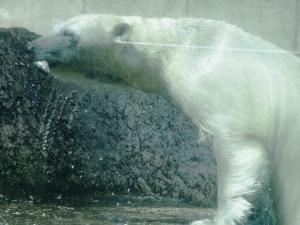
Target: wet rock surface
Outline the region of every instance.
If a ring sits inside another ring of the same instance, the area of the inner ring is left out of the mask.
[[[63,198],[74,195],[97,193],[109,193],[156,194],[160,196],[173,197],[204,206],[216,206],[216,165],[208,142],[199,142],[198,130],[177,108],[171,105],[161,97],[130,89],[125,89],[105,84],[96,89],[82,87],[74,83],[66,82],[33,66],[32,56],[25,44],[38,36],[24,29],[13,28],[11,29],[0,29],[0,193],[6,196],[39,199]]]

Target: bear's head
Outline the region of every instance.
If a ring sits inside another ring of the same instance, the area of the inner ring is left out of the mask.
[[[131,39],[141,41],[146,35],[139,30],[144,26],[138,26],[140,23],[140,18],[134,17],[122,17],[111,15],[83,15],[74,17],[58,26],[49,34],[33,41],[29,45],[29,49],[35,52],[35,61],[47,61],[52,66],[56,64],[65,69],[89,74],[92,69],[97,73],[91,77],[96,77],[103,81],[102,77],[115,76],[131,86],[144,91],[157,92],[161,89],[162,83],[161,79],[158,75],[160,71],[159,57],[154,54],[150,55],[149,52],[154,51],[151,47],[137,46],[130,43]]]
[[[73,64],[83,60],[87,57],[87,52],[89,57],[94,54],[104,54],[107,59],[113,44],[129,35],[131,29],[131,25],[124,23],[118,23],[114,17],[104,15],[99,19],[99,15],[91,16],[82,15],[73,18],[65,22],[55,26],[54,30],[47,35],[41,37],[29,43],[28,48],[35,52],[35,60],[40,61],[44,60],[51,64]]]

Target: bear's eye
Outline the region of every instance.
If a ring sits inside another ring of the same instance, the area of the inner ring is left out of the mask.
[[[72,31],[68,30],[64,30],[62,34],[64,37],[73,37],[74,35],[74,33]]]

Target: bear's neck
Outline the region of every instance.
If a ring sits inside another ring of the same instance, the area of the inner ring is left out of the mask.
[[[135,88],[146,92],[150,92],[154,93],[161,94],[164,88],[164,85],[160,73],[161,69],[160,59],[149,54],[145,54],[145,52],[133,45],[114,43],[112,57],[112,61],[115,63],[116,71],[119,75],[123,79],[131,86]]]

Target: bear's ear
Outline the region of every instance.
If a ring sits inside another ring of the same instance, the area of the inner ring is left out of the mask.
[[[128,36],[130,33],[132,29],[132,26],[126,23],[120,23],[116,25],[113,28],[112,33],[114,37],[122,39],[128,37]]]

